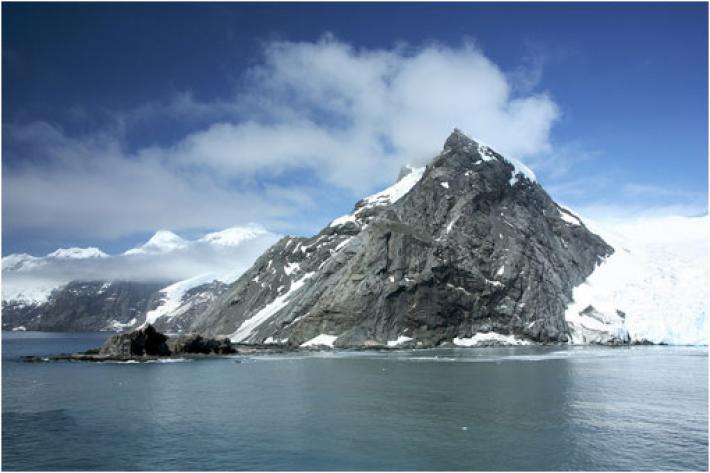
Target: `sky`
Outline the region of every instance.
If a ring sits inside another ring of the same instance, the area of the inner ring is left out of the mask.
[[[112,255],[141,244],[162,228],[188,239],[233,226],[260,225],[274,234],[312,235],[334,218],[349,212],[358,199],[391,185],[403,164],[423,164],[435,156],[454,127],[531,167],[552,197],[590,218],[611,220],[654,215],[706,215],[708,191],[708,8],[706,3],[529,3],[193,4],[2,3],[2,253],[44,255],[58,248],[95,246]]]

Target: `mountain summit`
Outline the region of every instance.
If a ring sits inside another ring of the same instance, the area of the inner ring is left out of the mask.
[[[414,168],[389,189],[359,201],[351,214],[338,218],[312,238],[282,238],[201,314],[197,314],[186,331],[227,335],[237,342],[297,345],[430,347],[443,344],[470,345],[491,339],[514,343],[568,341],[571,335],[564,313],[571,301],[573,288],[583,282],[613,249],[585,227],[579,218],[553,201],[541,187],[530,170],[455,130],[446,140],[443,151],[424,168]]]

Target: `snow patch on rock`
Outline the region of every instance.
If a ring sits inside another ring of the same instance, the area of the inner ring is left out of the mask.
[[[393,185],[384,190],[363,199],[364,204],[364,208],[378,206],[389,205],[399,200],[411,190],[421,179],[427,167],[414,167],[408,166],[410,172],[403,177]]]
[[[293,282],[287,292],[277,297],[271,302],[265,306],[250,318],[244,321],[234,333],[229,338],[234,342],[241,342],[247,339],[261,324],[265,322],[280,310],[287,305],[288,299],[297,291],[305,285],[306,281],[316,273],[312,272],[306,274],[297,281]]]
[[[495,343],[505,345],[530,345],[529,341],[518,338],[513,335],[507,335],[494,332],[479,332],[469,338],[454,338],[453,343],[457,346],[470,347]]]
[[[338,337],[334,335],[321,334],[305,342],[300,345],[302,347],[314,347],[321,346],[333,348],[334,344]]]
[[[402,344],[403,343],[413,340],[413,338],[408,336],[400,335],[396,340],[388,341],[387,342],[387,346],[392,347],[394,347]]]
[[[355,216],[351,214],[349,214],[337,218],[332,221],[329,226],[332,227],[336,227],[344,225],[349,222],[352,222],[357,223],[357,220]]]

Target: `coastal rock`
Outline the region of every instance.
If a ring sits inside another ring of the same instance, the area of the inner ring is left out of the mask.
[[[127,333],[114,335],[109,338],[104,344],[99,351],[99,356],[110,357],[159,356],[168,356],[172,354],[166,342],[168,337],[157,331],[153,326],[149,325],[142,329]]]
[[[232,348],[231,341],[227,338],[218,339],[214,338],[205,338],[199,335],[182,335],[168,338],[167,345],[172,355],[189,354],[231,354],[237,352]]]

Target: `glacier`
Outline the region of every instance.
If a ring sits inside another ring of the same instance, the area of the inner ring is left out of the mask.
[[[607,241],[616,251],[605,259],[584,283],[574,288],[573,299],[565,315],[572,332],[572,343],[603,343],[628,336],[632,342],[677,345],[708,345],[708,261],[708,229],[709,217],[681,217],[673,216],[617,222],[598,222],[582,217],[584,224]],[[582,314],[590,306],[596,310],[598,317],[589,317]]]

